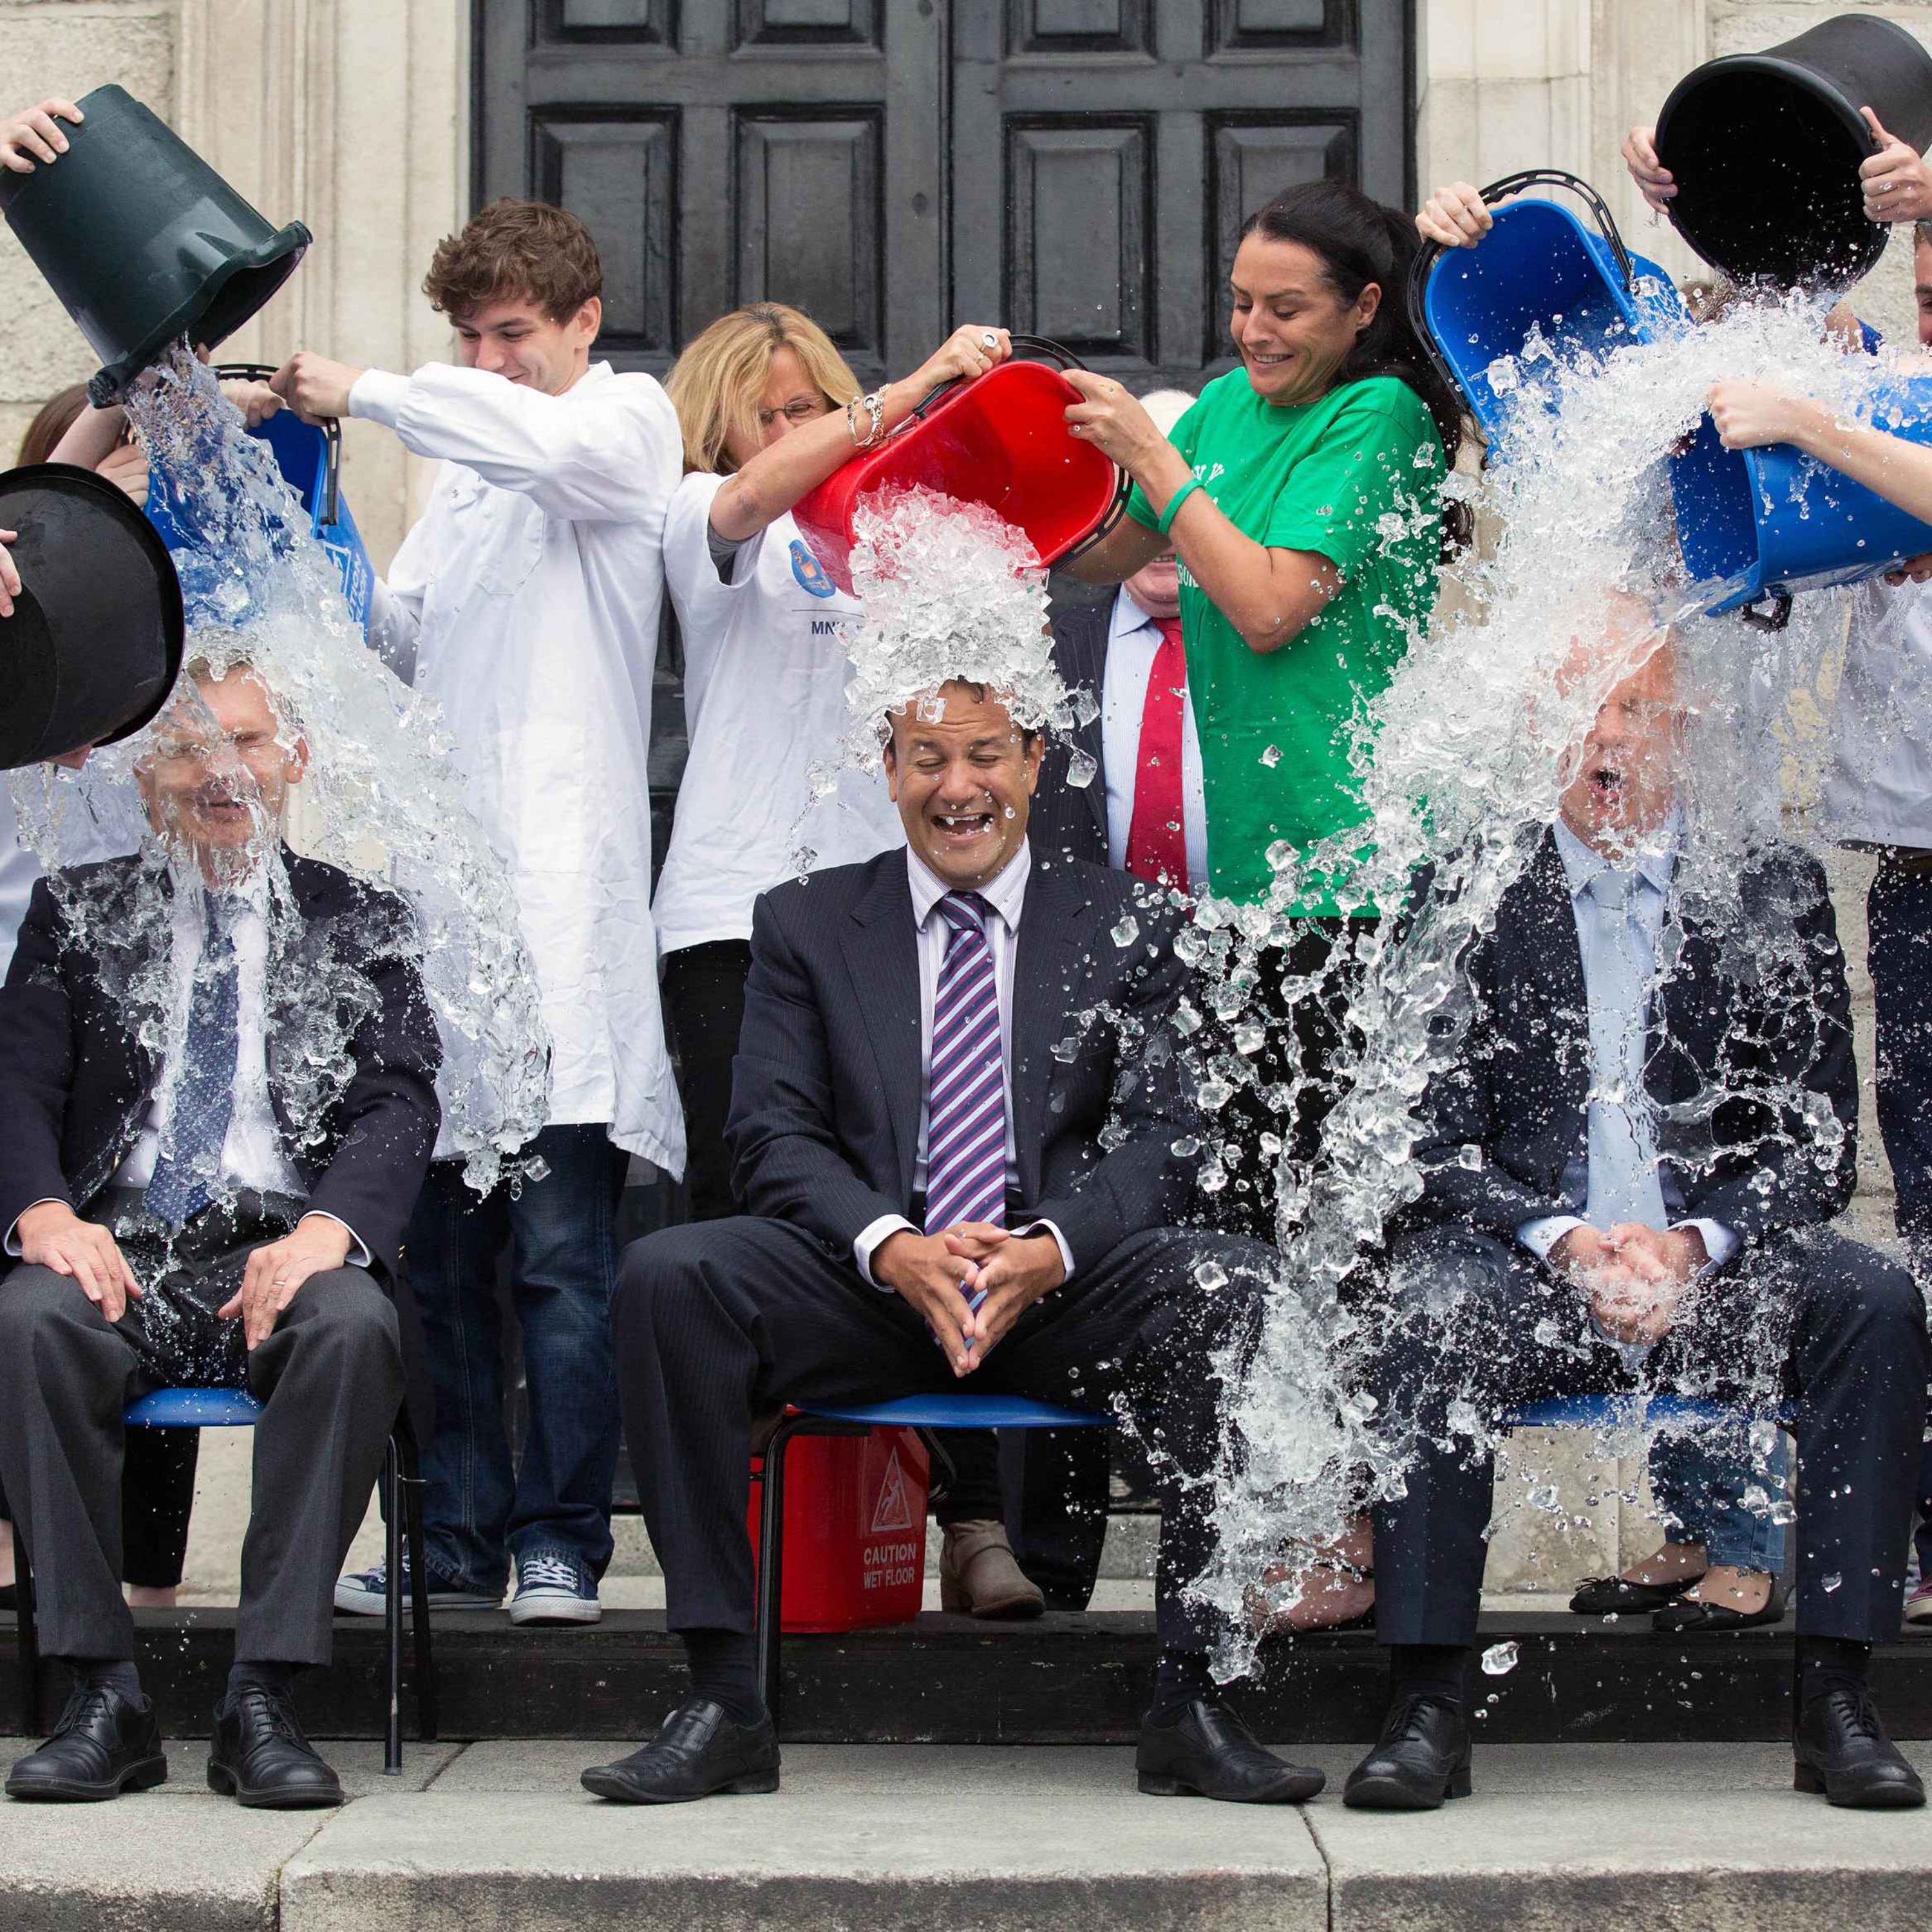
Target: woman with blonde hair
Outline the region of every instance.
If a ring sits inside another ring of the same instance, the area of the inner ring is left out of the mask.
[[[1006,331],[982,324],[961,328],[911,375],[867,394],[822,328],[796,308],[761,301],[720,316],[686,346],[666,384],[683,431],[687,472],[667,512],[663,550],[666,580],[683,636],[688,755],[653,910],[663,964],[662,1003],[680,1064],[687,1127],[687,1178],[694,1219],[734,1213],[724,1131],[751,954],[752,908],[759,892],[798,872],[867,859],[904,838],[881,770],[843,772],[836,792],[814,802],[810,776],[848,730],[846,629],[860,610],[821,568],[789,514],[793,505],[860,450],[880,440],[939,384],[981,374],[1011,354]],[[956,1477],[936,1508],[946,1537],[940,1574],[944,1605],[987,1618],[1035,1615],[1044,1599],[1015,1563],[1003,1524],[994,1437],[988,1432],[946,1432]]]

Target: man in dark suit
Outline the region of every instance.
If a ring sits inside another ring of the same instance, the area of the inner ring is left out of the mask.
[[[1418,1157],[1425,1191],[1391,1233],[1379,1392],[1390,1426],[1408,1432],[1406,1494],[1376,1512],[1378,1628],[1391,1649],[1394,1697],[1380,1741],[1348,1780],[1346,1802],[1368,1809],[1430,1809],[1470,1788],[1464,1682],[1480,1596],[1496,1418],[1521,1401],[1642,1386],[1762,1404],[1766,1388],[1794,1396],[1800,1464],[1797,1785],[1843,1804],[1886,1808],[1923,1803],[1920,1780],[1888,1740],[1864,1687],[1870,1644],[1896,1635],[1929,1359],[1924,1312],[1910,1275],[1827,1227],[1853,1191],[1857,1100],[1844,968],[1821,868],[1786,845],[1761,849],[1736,878],[1738,915],[1724,931],[1676,912],[1675,881],[1687,848],[1674,778],[1682,726],[1673,650],[1665,642],[1610,692],[1580,752],[1557,824],[1537,835],[1488,934],[1465,959],[1474,1012],[1453,1066],[1426,1095]],[[1612,647],[1634,648],[1625,613]]]
[[[1124,1402],[1161,1462],[1166,1495],[1157,1594],[1161,1669],[1138,1756],[1142,1790],[1264,1802],[1307,1797],[1322,1781],[1264,1753],[1220,1700],[1206,1669],[1216,1630],[1184,1592],[1208,1553],[1201,1478],[1217,1454],[1214,1351],[1244,1339],[1274,1257],[1256,1246],[1173,1227],[1186,1196],[1187,1061],[1172,1017],[1183,982],[1161,898],[1117,872],[1033,858],[1026,836],[1040,748],[986,688],[949,682],[938,719],[911,707],[895,716],[886,764],[908,848],[777,887],[758,900],[729,1130],[743,1217],[662,1231],[627,1250],[613,1316],[623,1410],[650,1534],[665,1573],[668,1623],[685,1638],[693,1684],[653,1742],[621,1762],[584,1773],[589,1790],[628,1802],[661,1802],[777,1786],[779,1754],[753,1670],[753,1570],[745,1522],[754,1419],[794,1399],[872,1399],[960,1386],[1100,1407]]]
[[[208,1780],[246,1804],[286,1809],[340,1802],[339,1782],[303,1738],[289,1702],[295,1671],[328,1660],[334,1576],[366,1506],[405,1385],[394,1286],[400,1241],[437,1131],[437,1042],[406,909],[336,869],[287,854],[277,837],[286,790],[303,776],[307,748],[250,668],[192,668],[137,775],[155,839],[143,854],[60,874],[37,884],[0,1001],[0,1228],[16,1265],[0,1284],[0,1472],[34,1573],[41,1646],[72,1674],[74,1689],[52,1738],[14,1765],[5,1789],[16,1799],[94,1800],[160,1783],[167,1771],[153,1708],[139,1687],[131,1618],[120,1594],[122,1412],[130,1399],[169,1384],[248,1388],[261,1400],[233,1668],[217,1715]]]

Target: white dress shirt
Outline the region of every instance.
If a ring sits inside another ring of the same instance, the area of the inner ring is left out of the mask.
[[[1123,585],[1114,601],[1106,657],[1101,700],[1101,722],[1109,863],[1118,870],[1125,867],[1139,761],[1139,740],[1148,686],[1155,658],[1165,639],[1160,626]],[[1190,884],[1198,891],[1208,879],[1207,826],[1201,752],[1196,718],[1189,694],[1183,689],[1183,826]]]
[[[682,473],[682,436],[674,410],[653,378],[596,363],[558,397],[474,369],[432,364],[408,377],[371,370],[353,386],[351,414],[387,424],[415,454],[444,459],[428,510],[409,532],[371,604],[370,644],[442,706],[472,809],[512,873],[522,935],[534,963],[551,1052],[550,1123],[605,1124],[614,1143],[677,1176],[684,1168],[684,1128],[662,1027],[650,896],[652,845],[648,772],[652,675],[664,586],[662,547],[666,510]]]
[[[1591,1108],[1619,1105],[1610,1096],[1624,1094],[1634,1098],[1620,1106],[1624,1128],[1654,1162],[1654,1122],[1642,1090],[1642,1063],[1648,1031],[1648,1012],[1640,1016],[1598,1015],[1610,1022],[1601,1031],[1634,1043],[1633,1062],[1625,1067],[1599,1064],[1593,1025]],[[1632,923],[1642,949],[1641,980],[1648,988],[1654,982],[1655,958],[1681,827],[1674,814],[1654,845],[1640,850],[1633,861],[1637,887],[1632,904]],[[1594,1006],[1600,1000],[1600,989],[1589,986],[1593,937],[1584,926],[1598,910],[1586,889],[1598,872],[1610,869],[1610,862],[1580,839],[1559,818],[1554,834],[1567,876],[1585,968],[1586,992]],[[1576,1214],[1556,1214],[1526,1221],[1517,1230],[1521,1243],[1543,1259],[1564,1233],[1591,1223]],[[1672,1229],[1688,1226],[1700,1232],[1712,1267],[1730,1260],[1740,1245],[1736,1231],[1713,1220],[1697,1219],[1670,1224]]]
[[[1005,1181],[1010,1195],[1017,1186],[1017,1154],[1012,1096],[1013,982],[1018,934],[1030,868],[1030,848],[1023,840],[1000,873],[990,882],[974,889],[993,909],[986,927],[994,966],[1005,1075]],[[906,860],[916,926],[921,987],[920,1111],[913,1184],[915,1195],[926,1191],[932,1040],[938,986],[952,928],[937,909],[940,901],[952,890],[908,848]],[[871,1268],[872,1256],[889,1234],[903,1229],[920,1233],[903,1215],[882,1215],[862,1230],[854,1243],[855,1260],[865,1279],[878,1286]],[[1040,1219],[1012,1231],[1016,1234],[1052,1233],[1059,1248],[1065,1276],[1072,1278],[1075,1262],[1063,1234],[1052,1222]]]

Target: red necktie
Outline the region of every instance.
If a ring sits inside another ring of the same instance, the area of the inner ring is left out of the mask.
[[[1135,786],[1126,857],[1126,868],[1139,877],[1186,890],[1189,885],[1184,827],[1182,762],[1186,673],[1180,621],[1175,618],[1156,620],[1164,638],[1154,659],[1144,705],[1136,765]]]

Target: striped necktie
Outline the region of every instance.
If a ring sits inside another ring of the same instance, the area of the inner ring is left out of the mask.
[[[928,1090],[926,1232],[933,1233],[965,1220],[1004,1226],[1006,1095],[996,975],[986,922],[992,908],[977,893],[955,892],[940,899],[937,908],[950,928],[934,1000]]]
[[[232,1113],[238,1048],[238,978],[227,903],[206,895],[204,948],[194,970],[182,1061],[176,1082],[170,1132],[146,1190],[146,1206],[170,1227],[180,1228],[213,1200],[220,1186],[223,1154]]]

